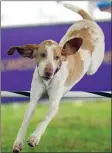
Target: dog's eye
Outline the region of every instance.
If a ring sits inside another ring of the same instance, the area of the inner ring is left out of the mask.
[[[43,53],[42,52],[41,57],[45,58],[47,56],[45,55],[47,54]]]
[[[58,60],[59,58],[59,56],[57,56],[56,55],[55,60]]]

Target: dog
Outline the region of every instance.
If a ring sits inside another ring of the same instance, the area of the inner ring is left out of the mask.
[[[70,4],[67,3],[63,5],[69,9],[81,15],[83,19],[78,21],[70,27],[59,43],[59,45],[56,41],[50,40],[46,40],[38,44],[30,44],[22,46],[15,46],[11,47],[8,51],[8,55],[13,55],[16,49],[21,56],[33,59],[35,58],[37,65],[34,71],[33,77],[31,85],[31,89],[30,102],[25,113],[23,122],[20,128],[13,146],[13,152],[20,152],[23,148],[23,144],[26,133],[31,119],[34,112],[36,108],[37,103],[39,99],[44,92],[47,92],[49,97],[49,110],[44,119],[39,124],[35,130],[32,134],[27,142],[29,146],[34,147],[38,144],[40,140],[48,125],[58,111],[60,101],[64,94],[66,94],[74,85],[80,81],[85,74],[89,75],[93,75],[99,68],[103,60],[105,47],[104,36],[102,29],[92,19],[85,11]]]

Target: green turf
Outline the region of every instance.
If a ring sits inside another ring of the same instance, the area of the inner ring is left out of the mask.
[[[110,123],[111,119],[111,103],[108,99],[104,101],[98,100],[94,102],[87,102],[82,104],[84,105],[77,105],[77,103],[62,103],[61,102],[59,111],[56,116],[48,126],[46,131],[42,137],[40,142],[39,145],[34,148],[30,148],[26,143],[26,141],[25,142],[23,152],[54,152],[52,151],[59,152],[111,152],[111,127]],[[1,109],[2,113],[2,152],[11,152],[12,150],[12,146],[15,139],[18,131],[22,122],[24,113],[27,106],[26,102],[23,104],[14,104],[2,105]],[[30,124],[25,140],[27,140],[33,131],[35,130],[37,123],[42,120],[48,109],[48,105],[43,104],[39,104]]]

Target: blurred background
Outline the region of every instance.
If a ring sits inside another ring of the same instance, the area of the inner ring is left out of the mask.
[[[2,105],[1,109],[2,113],[2,152],[10,152],[20,126],[22,122],[25,110],[29,101],[29,97],[13,93],[14,92],[30,91],[31,82],[34,69],[36,65],[35,60],[23,58],[16,53],[12,56],[7,56],[7,51],[11,46],[15,46],[29,44],[38,44],[44,40],[51,39],[59,42],[70,26],[77,21],[81,19],[79,15],[63,7],[62,3],[68,2],[85,10],[98,24],[103,30],[105,37],[105,55],[103,63],[97,72],[92,76],[85,75],[82,80],[73,87],[70,92],[65,95],[61,102],[59,112],[47,129],[38,147],[34,148],[35,149],[29,148],[25,143],[25,147],[24,151],[29,152],[36,152],[43,151],[41,152],[66,151],[70,152],[74,151],[81,152],[87,151],[90,152],[94,151],[99,152],[111,152],[111,122],[110,124],[111,112],[110,107],[111,103],[111,99],[88,93],[92,91],[98,92],[102,91],[111,93],[111,60],[112,56],[111,51],[111,8],[112,4],[110,0],[104,1],[94,0],[96,1],[2,1],[1,4],[1,70],[1,99]],[[27,139],[36,127],[37,123],[42,120],[48,108],[48,100],[43,99],[39,102],[37,111],[32,120],[28,130]]]

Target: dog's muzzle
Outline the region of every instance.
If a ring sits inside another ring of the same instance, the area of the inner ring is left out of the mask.
[[[58,72],[60,68],[62,63],[61,62],[55,71],[53,75],[53,69],[51,68],[46,67],[44,72],[44,76],[40,76],[45,80],[49,80],[53,78],[52,76],[53,76]]]

